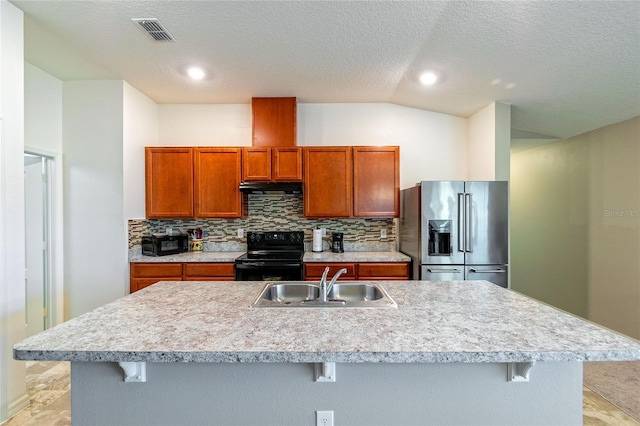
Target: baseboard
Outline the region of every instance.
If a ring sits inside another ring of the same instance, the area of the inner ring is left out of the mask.
[[[11,418],[23,409],[29,406],[30,402],[29,395],[25,393],[25,394],[13,402],[8,405],[8,418]]]

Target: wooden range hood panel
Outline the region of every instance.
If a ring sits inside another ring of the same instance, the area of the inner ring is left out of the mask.
[[[256,147],[292,147],[297,146],[296,132],[297,114],[297,103],[295,97],[271,97],[267,98],[252,98],[252,145]]]

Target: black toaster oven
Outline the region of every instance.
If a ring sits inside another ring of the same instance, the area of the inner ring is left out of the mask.
[[[150,256],[160,256],[176,254],[188,251],[188,235],[171,235],[161,234],[159,235],[143,236],[141,244],[142,248],[142,254]]]

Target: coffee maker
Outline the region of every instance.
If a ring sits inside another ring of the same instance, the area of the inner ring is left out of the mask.
[[[343,241],[343,233],[337,233],[333,232],[332,235],[331,250],[336,253],[340,253],[344,252]]]

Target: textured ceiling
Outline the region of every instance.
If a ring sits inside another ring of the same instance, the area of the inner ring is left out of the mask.
[[[564,138],[640,115],[640,1],[634,1],[396,1],[167,1],[58,1],[10,0],[25,13],[25,59],[62,80],[95,79],[123,79],[158,103],[247,103],[255,96],[296,96],[299,103],[388,102],[467,118],[493,101],[512,104],[512,127],[526,132]],[[130,20],[134,18],[158,18],[177,42],[155,42]],[[190,64],[201,64],[210,73],[206,80],[192,83],[183,72]],[[417,78],[424,69],[436,70],[442,80],[433,87],[420,86]]]

